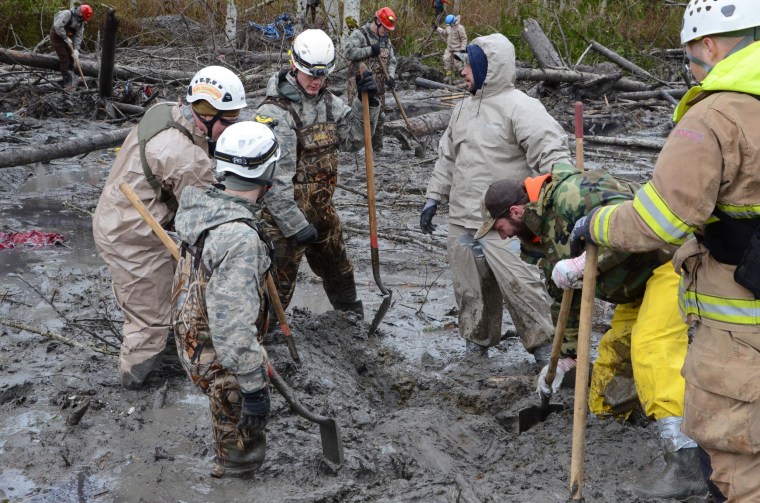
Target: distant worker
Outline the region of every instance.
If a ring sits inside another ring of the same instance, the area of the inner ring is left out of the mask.
[[[447,38],[447,46],[443,56],[443,62],[446,75],[444,82],[447,84],[452,84],[454,75],[459,75],[464,66],[462,62],[453,55],[465,51],[468,42],[465,28],[461,23],[460,16],[456,16],[452,14],[448,14],[445,19],[446,28],[437,27],[437,33],[446,34]]]
[[[93,17],[93,9],[87,3],[74,8],[62,10],[55,14],[53,24],[49,36],[51,45],[59,60],[59,67],[63,77],[63,87],[69,87],[75,84],[77,76],[74,70],[75,60],[79,59],[79,50],[83,40],[85,23]]]
[[[490,183],[505,178],[520,180],[532,174],[548,173],[556,162],[571,162],[566,133],[539,101],[515,88],[516,62],[514,45],[503,35],[496,33],[476,38],[458,57],[466,64],[462,72],[470,95],[454,108],[448,127],[440,139],[437,161],[427,186],[426,199],[420,215],[420,227],[423,233],[431,233],[436,229],[433,220],[439,205],[449,202],[447,248],[456,302],[459,309],[459,330],[470,352],[485,355],[490,347],[500,344],[503,310],[505,305],[523,344],[542,368],[549,361],[553,328],[549,298],[537,267],[523,263],[514,247],[519,245],[518,241],[504,242],[493,232],[476,241],[473,236],[483,222],[479,202]]]
[[[270,410],[267,356],[257,339],[265,328],[268,314],[265,281],[270,265],[269,249],[262,239],[258,217],[261,199],[271,185],[281,151],[271,128],[255,122],[240,122],[229,127],[221,134],[215,151],[217,176],[223,179],[224,189],[187,187],[182,193],[175,221],[177,232],[182,242],[180,258],[174,280],[172,322],[182,364],[192,381],[209,399],[216,455],[211,473],[213,477],[251,477],[263,462],[266,452],[265,427]]]
[[[294,292],[300,262],[305,255],[311,269],[320,278],[327,297],[335,310],[350,311],[363,318],[363,305],[357,294],[353,265],[347,256],[340,219],[333,202],[333,195],[338,179],[338,151],[357,151],[363,147],[363,108],[358,96],[349,106],[328,90],[328,76],[335,68],[335,50],[332,40],[323,30],[309,29],[296,36],[291,52],[291,67],[276,73],[269,80],[266,99],[257,111],[258,119],[271,121],[282,150],[274,186],[265,199],[263,217],[265,234],[274,247],[276,270],[275,281],[283,307],[287,308]],[[363,76],[357,78],[357,91],[368,93],[371,121],[377,116],[378,102],[374,95],[376,88],[371,72],[367,70]]]
[[[118,187],[123,183],[128,184],[164,228],[171,229],[177,206],[177,199],[187,186],[205,187],[214,182],[212,156],[216,141],[226,127],[237,121],[241,109],[246,106],[245,91],[240,79],[229,69],[218,66],[209,66],[197,72],[187,88],[186,105],[163,103],[151,107],[127,137],[118,154],[104,187],[93,217],[93,233],[98,252],[108,266],[117,303],[124,315],[123,336],[118,364],[119,375],[123,386],[132,389],[140,388],[151,371],[159,369],[170,328],[171,284],[174,272],[174,262],[164,246]]]
[[[449,4],[449,0],[431,0],[431,4],[434,11],[434,24],[437,28],[438,23],[439,25],[445,11],[445,6]]]
[[[348,76],[346,90],[346,99],[349,104],[357,94],[353,76],[358,74],[361,63],[365,63],[372,72],[377,86],[377,92],[376,96],[379,102],[379,114],[372,138],[372,146],[374,151],[381,151],[383,147],[383,126],[385,122],[384,102],[386,89],[393,90],[396,86],[395,76],[397,63],[393,48],[389,39],[390,32],[394,31],[397,23],[396,14],[388,7],[382,7],[375,14],[374,19],[368,22],[362,27],[353,31],[346,42],[345,51],[345,56],[350,62],[348,69]],[[387,80],[381,66],[381,60],[388,73]]]
[[[680,499],[707,493],[701,471],[696,443],[682,432],[685,381],[680,375],[688,345],[687,327],[678,314],[678,277],[671,265],[672,253],[659,249],[644,253],[634,253],[606,250],[600,255],[595,297],[617,305],[608,329],[601,339],[591,377],[589,408],[596,416],[627,418],[639,404],[647,417],[657,421],[662,456],[656,456],[628,488],[641,498]],[[631,200],[640,185],[618,180],[601,170],[581,172],[572,165],[556,163],[550,174],[518,180],[502,180],[489,185],[482,202],[485,223],[474,237],[479,238],[488,233],[498,234],[502,238],[519,237],[524,261],[542,264],[548,288],[559,305],[563,290],[581,287],[586,256],[572,258],[569,242],[570,232],[575,221],[593,209]],[[576,367],[576,351],[581,295],[579,290],[574,296],[553,388],[557,392],[565,373]],[[544,366],[538,380],[539,388],[550,394],[544,378],[548,369]]]
[[[321,0],[306,0],[306,15],[310,15],[310,22],[313,27],[315,22],[316,14],[317,9],[320,5]]]
[[[644,185],[632,201],[597,209],[575,223],[573,239],[621,250],[647,251],[677,245],[674,265],[681,278],[679,288],[681,313],[695,331],[681,372],[686,381],[683,432],[694,438],[704,453],[705,472],[711,472],[712,491],[717,501],[740,502],[760,502],[760,296],[760,169],[760,11],[756,0],[691,0],[685,9],[680,37],[692,73],[700,84],[691,88],[673,112],[676,123],[658,158],[651,181]]]

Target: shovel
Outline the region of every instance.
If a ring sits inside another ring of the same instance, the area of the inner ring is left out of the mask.
[[[424,147],[415,134],[409,122],[408,118],[402,105],[401,101],[396,92],[395,89],[390,89],[391,92],[402,116],[408,131],[416,143],[417,145],[414,150],[415,156],[421,159],[425,154],[425,149]],[[377,60],[386,79],[389,79],[389,75],[385,63],[378,56]]]
[[[270,380],[273,385],[291,407],[292,411],[310,421],[319,425],[323,455],[332,462],[338,464],[342,464],[344,460],[344,452],[340,428],[334,419],[324,416],[319,415],[305,408],[294,395],[293,391],[269,363],[267,363],[267,368]]]
[[[169,251],[172,256],[175,260],[179,260],[179,250],[176,244],[150,213],[139,198],[128,184],[122,182],[120,189],[134,207]],[[287,324],[287,320],[283,309],[273,280],[270,273],[268,272],[266,282],[269,295],[274,307],[283,332],[290,355],[296,364],[300,364],[300,358],[298,354],[292,334]]]
[[[570,289],[563,292],[560,310],[553,340],[551,356],[545,381],[550,391],[546,394],[539,390],[541,402],[539,406],[532,406],[522,409],[518,413],[518,432],[521,433],[528,430],[537,424],[544,422],[551,413],[564,410],[564,405],[556,403],[550,403],[551,396],[552,384],[555,378],[557,366],[561,349],[564,331],[566,327],[574,290]]]
[[[370,234],[371,256],[371,260],[374,279],[383,296],[381,304],[370,326],[368,335],[372,335],[378,326],[390,306],[392,296],[391,291],[384,286],[380,278],[379,263],[379,251],[378,246],[374,183],[374,166],[372,145],[371,138],[371,129],[369,105],[369,100],[367,92],[362,92],[363,117],[366,173],[367,179],[367,192]],[[362,74],[366,70],[366,66],[362,65],[359,70]]]

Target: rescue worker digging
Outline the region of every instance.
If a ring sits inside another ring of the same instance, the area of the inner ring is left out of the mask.
[[[448,239],[447,244],[449,265],[452,272],[455,297],[459,310],[459,330],[467,342],[465,347],[477,354],[486,354],[488,347],[500,344],[503,308],[505,304],[525,348],[533,354],[541,367],[549,361],[553,331],[549,299],[536,267],[525,264],[506,242],[491,234],[478,241],[472,237],[482,223],[479,202],[489,183],[507,177],[521,179],[533,172],[548,172],[555,162],[570,162],[566,134],[538,100],[529,97],[514,87],[516,68],[514,46],[501,33],[476,38],[459,57],[466,63],[462,73],[471,94],[454,108],[451,120],[439,143],[438,158],[427,188],[426,199],[420,217],[420,228],[425,233],[433,233],[435,226],[432,221],[439,204],[449,201]]]
[[[334,309],[353,312],[363,317],[363,305],[357,296],[353,267],[346,253],[341,224],[332,199],[337,182],[338,150],[357,151],[363,146],[362,104],[356,97],[349,107],[327,90],[328,75],[334,69],[335,51],[331,40],[322,30],[305,30],[295,39],[291,53],[292,68],[274,74],[268,83],[266,100],[257,111],[260,120],[271,120],[283,151],[274,188],[265,198],[264,225],[267,240],[274,245],[277,275],[275,279],[283,308],[287,308],[294,292],[299,264],[304,254],[314,273],[322,279],[325,292]],[[376,87],[370,71],[357,78],[357,89],[370,93],[370,104],[374,121],[377,116],[378,102],[374,95]]]
[[[186,186],[202,187],[213,183],[213,162],[211,156],[216,140],[224,129],[238,118],[241,109],[246,106],[245,91],[239,78],[225,67],[211,66],[198,71],[191,81],[186,95],[187,105],[158,104],[150,109],[125,140],[108,177],[93,217],[93,234],[98,252],[108,266],[117,303],[124,313],[123,337],[118,366],[122,386],[130,388],[140,388],[150,372],[159,368],[170,327],[170,300],[174,263],[164,246],[118,188],[120,184],[127,183],[137,194],[150,212],[164,228],[171,228],[177,205],[177,199]]]
[[[268,310],[265,283],[270,265],[269,249],[264,243],[257,215],[260,211],[259,201],[271,184],[281,150],[270,127],[254,122],[241,122],[226,129],[219,138],[215,153],[218,177],[223,177],[224,189],[187,187],[182,194],[176,217],[176,228],[182,244],[173,286],[172,321],[180,360],[191,379],[209,398],[216,455],[211,475],[215,477],[249,477],[263,463],[266,451],[265,427],[270,410],[266,353],[257,340],[265,328]]]
[[[678,277],[671,268],[672,253],[659,250],[638,254],[606,250],[599,258],[595,297],[617,305],[608,330],[599,342],[598,357],[593,367],[589,404],[591,412],[601,417],[627,418],[639,402],[647,417],[657,421],[665,463],[658,458],[641,474],[630,488],[639,497],[680,499],[707,492],[700,469],[696,443],[680,431],[683,413],[684,380],[680,375],[688,344],[687,327],[678,316],[677,293]],[[617,180],[601,170],[582,172],[570,165],[559,163],[554,165],[551,175],[527,178],[523,181],[503,180],[492,184],[485,193],[481,208],[485,222],[474,238],[479,239],[491,232],[504,239],[517,236],[520,240],[523,260],[542,264],[549,289],[559,306],[563,289],[581,288],[584,257],[573,259],[568,242],[573,223],[592,209],[632,199],[640,185]],[[542,371],[538,380],[539,388],[546,394],[558,391],[565,373],[574,369],[581,298],[579,293],[574,295],[563,345],[563,358],[559,360],[552,391],[548,389],[545,380],[547,366]]]
[[[385,122],[384,102],[386,89],[393,90],[396,86],[395,76],[397,63],[393,47],[390,42],[389,35],[395,29],[397,20],[395,15],[389,7],[383,7],[376,12],[373,20],[368,22],[362,27],[353,31],[348,38],[345,47],[345,56],[350,62],[347,75],[352,76],[358,74],[361,63],[366,64],[373,74],[377,87],[376,95],[379,105],[377,122],[373,130],[372,143],[373,151],[377,152],[383,150],[383,133],[382,129]],[[347,103],[352,103],[354,98],[359,96],[354,79],[348,78],[346,88],[346,95]],[[385,65],[388,75],[386,80],[380,61]]]
[[[93,10],[90,5],[84,4],[72,9],[62,10],[56,13],[49,35],[51,45],[59,60],[59,66],[63,79],[63,87],[73,86],[77,80],[77,76],[74,70],[75,61],[79,59],[79,50],[83,41],[85,24],[92,18]]]
[[[692,73],[701,84],[690,89],[675,109],[676,124],[658,158],[651,181],[638,191],[633,201],[601,208],[579,220],[573,230],[573,241],[582,242],[589,239],[601,246],[634,251],[656,250],[666,245],[680,246],[673,263],[680,274],[679,307],[687,322],[695,329],[682,372],[686,382],[683,431],[697,441],[712,465],[713,493],[719,501],[743,502],[760,501],[760,319],[759,248],[757,232],[760,212],[760,86],[760,10],[753,0],[714,0],[707,5],[691,0],[686,8],[681,36]]]
[[[436,27],[437,32],[441,34],[446,34],[447,47],[443,55],[443,63],[446,74],[444,83],[451,84],[455,75],[459,75],[464,66],[459,59],[454,57],[455,54],[466,50],[467,42],[467,36],[465,28],[461,23],[460,17],[450,14],[445,17],[446,28]]]

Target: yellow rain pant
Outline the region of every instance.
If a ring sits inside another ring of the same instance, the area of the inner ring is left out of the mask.
[[[684,362],[688,346],[687,325],[682,321],[678,308],[678,276],[669,262],[655,270],[647,283],[645,294],[641,302],[618,305],[613,315],[610,329],[603,336],[598,349],[599,355],[593,367],[589,403],[590,412],[599,415],[621,415],[626,418],[630,411],[614,410],[604,398],[614,377],[617,385],[632,377],[639,400],[647,417],[655,420],[675,416],[683,416],[685,382],[680,372]]]

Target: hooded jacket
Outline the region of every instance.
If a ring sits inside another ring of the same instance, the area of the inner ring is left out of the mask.
[[[549,173],[553,164],[557,162],[571,163],[570,154],[567,144],[567,135],[562,128],[548,113],[541,103],[515,88],[516,68],[514,45],[500,33],[474,39],[472,45],[480,46],[488,61],[487,73],[482,87],[455,107],[450,122],[439,143],[438,158],[425,195],[440,202],[449,202],[449,222],[471,229],[477,229],[482,223],[480,199],[491,183],[504,178],[522,179],[537,173]]]
[[[273,118],[277,123],[274,130],[282,151],[278,164],[274,185],[265,198],[267,208],[285,237],[291,237],[309,224],[303,213],[298,207],[294,198],[293,180],[298,162],[296,125],[290,113],[277,105],[266,103],[258,108],[254,115],[261,115]],[[267,97],[284,98],[290,102],[304,126],[327,121],[327,102],[323,98],[329,91],[326,86],[315,96],[308,95],[297,83],[291,72],[283,70],[271,76],[267,86]],[[341,142],[338,148],[343,151],[354,152],[364,147],[363,115],[362,104],[358,99],[354,99],[352,106],[348,106],[339,98],[333,96],[331,100],[333,116],[337,123],[337,133]],[[370,113],[373,127],[377,120],[377,107],[372,107]]]
[[[260,207],[247,200],[225,193],[214,187],[203,189],[188,187],[182,194],[175,222],[176,230],[181,240],[193,245],[207,231],[201,258],[211,274],[207,284],[205,298],[208,315],[209,330],[219,363],[231,372],[236,373],[242,392],[254,392],[267,385],[261,368],[264,362],[264,353],[257,340],[257,324],[261,301],[260,288],[270,265],[268,250],[256,230],[247,224],[236,220],[244,219],[253,220]]]

